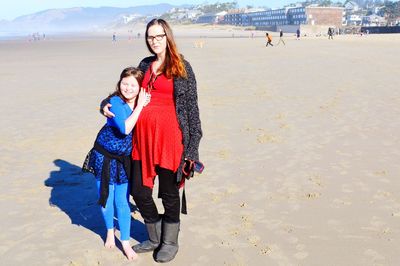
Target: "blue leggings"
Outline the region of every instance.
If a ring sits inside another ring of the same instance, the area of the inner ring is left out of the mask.
[[[115,184],[109,185],[109,193],[106,204],[106,208],[101,208],[104,219],[107,229],[114,229],[114,202],[116,208],[119,227],[120,229],[121,241],[129,240],[130,236],[130,229],[131,221],[130,210],[128,202],[129,200],[128,187],[128,183],[121,184]],[[100,193],[100,179],[97,182],[97,187]]]

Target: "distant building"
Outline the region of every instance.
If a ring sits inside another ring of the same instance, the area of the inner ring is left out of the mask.
[[[346,16],[346,24],[349,25],[356,26],[360,26],[362,23],[362,17],[359,15],[351,14],[353,15],[350,15]]]
[[[360,6],[356,3],[352,1],[347,2],[344,6],[346,11],[347,12],[356,12],[360,10]]]
[[[198,10],[188,10],[187,13],[187,18],[192,20],[196,19],[199,15],[200,17],[201,12]]]
[[[372,15],[368,16],[363,16],[362,19],[362,25],[365,26],[384,26],[387,24],[387,20],[383,17],[376,15]]]
[[[247,13],[241,13],[237,12],[239,13],[229,13],[224,16],[224,24],[234,25],[239,26],[248,26],[250,25],[250,21]]]
[[[170,16],[171,19],[176,20],[181,20],[188,19],[187,13],[185,12],[175,12],[177,13],[172,13]]]
[[[226,11],[224,11],[214,14],[206,14],[198,16],[196,23],[213,24],[223,24],[224,22],[224,18],[227,13]]]
[[[334,26],[338,28],[342,26],[342,21],[343,17],[344,9],[340,7],[307,7],[306,10],[306,14],[307,20],[306,24],[311,25],[327,25]]]
[[[343,13],[344,9],[340,7],[290,7],[281,9],[243,13],[230,13],[225,16],[224,23],[241,26],[255,26],[260,28],[273,26],[292,25],[326,25],[340,27],[342,24]]]
[[[223,24],[224,22],[225,15],[228,13],[225,11],[221,11],[223,12],[220,12],[216,14],[217,16],[217,23],[219,24]]]
[[[266,26],[283,25],[291,24],[290,17],[291,16],[287,14],[287,9],[279,9],[275,10],[271,10],[255,12],[248,13],[247,15],[249,19],[247,20],[248,24],[253,26],[260,27]]]

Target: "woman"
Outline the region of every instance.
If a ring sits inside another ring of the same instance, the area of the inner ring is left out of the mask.
[[[167,22],[162,19],[154,19],[147,24],[145,36],[148,50],[154,55],[143,59],[138,66],[145,74],[142,84],[151,95],[151,101],[142,112],[136,125],[133,140],[133,149],[132,153],[133,163],[132,188],[131,193],[144,219],[150,239],[133,247],[137,253],[141,253],[156,250],[155,259],[159,262],[167,262],[172,260],[178,252],[178,238],[180,223],[180,203],[179,188],[184,182],[182,168],[186,160],[199,160],[198,148],[202,133],[198,106],[196,80],[190,64],[178,52],[171,29]],[[165,212],[161,217],[152,198],[153,181],[156,175],[159,179],[159,196],[162,200]],[[108,110],[109,103],[102,110],[106,116],[113,116]]]

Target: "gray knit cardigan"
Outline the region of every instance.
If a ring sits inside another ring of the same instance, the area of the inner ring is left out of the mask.
[[[187,74],[187,78],[174,78],[174,96],[176,112],[183,139],[184,150],[181,158],[181,162],[177,172],[177,182],[180,182],[182,178],[182,168],[185,158],[199,161],[199,145],[202,134],[201,123],[199,114],[197,90],[195,75],[189,63],[185,60],[183,60]],[[139,65],[139,69],[145,73],[148,69],[152,62],[156,60],[156,56],[151,56],[143,59]],[[105,105],[106,101],[102,101],[101,108]]]

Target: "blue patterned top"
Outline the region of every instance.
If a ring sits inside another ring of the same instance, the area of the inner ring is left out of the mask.
[[[116,155],[129,156],[132,151],[132,131],[127,136],[125,133],[125,120],[133,113],[129,106],[118,96],[114,96],[109,99],[112,106],[109,110],[114,113],[115,117],[111,118],[107,118],[107,122],[99,132],[96,138],[95,142],[101,145],[106,150],[111,153]],[[97,179],[101,180],[102,168],[103,167],[104,155],[93,149],[92,149],[88,155],[84,166],[85,170],[93,173]],[[117,167],[118,162],[113,158],[110,162],[110,184],[118,183],[117,184],[129,182],[123,166]],[[119,169],[119,176],[117,173],[117,169]]]

